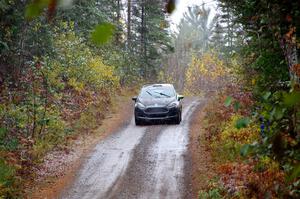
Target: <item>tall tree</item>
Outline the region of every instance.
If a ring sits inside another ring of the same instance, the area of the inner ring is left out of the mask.
[[[213,43],[212,38],[214,34],[214,30],[216,26],[217,20],[217,16],[213,16],[211,20],[209,20],[211,13],[210,9],[203,6],[197,6],[189,7],[188,11],[184,14],[177,28],[178,30],[173,34],[174,50],[175,52],[168,55],[166,67],[167,74],[171,77],[171,81],[175,83],[176,87],[180,90],[184,89],[185,75],[186,70],[190,63],[192,59],[193,54],[200,56],[204,53],[210,48]]]
[[[131,9],[132,7],[131,2],[132,4],[131,0],[128,0],[127,3],[127,43],[129,50],[131,47],[131,17],[132,13]]]
[[[295,72],[299,65],[299,31],[300,24],[299,19],[300,15],[299,13],[300,5],[298,1],[289,0],[279,1],[274,1],[268,0],[264,1],[258,0],[252,0],[248,1],[244,0],[239,1],[225,0],[221,0],[219,1],[232,10],[229,11],[236,17],[234,21],[242,24],[244,29],[249,37],[248,39],[252,41],[257,41],[262,49],[263,46],[269,49],[275,48],[279,45],[288,63],[288,67],[291,76],[291,80],[299,82],[299,78]],[[269,42],[263,43],[265,37]]]
[[[184,19],[191,27],[192,32],[191,32],[189,36],[193,38],[193,42],[194,48],[198,50],[203,53],[204,52],[209,49],[209,43],[215,26],[217,21],[217,16],[214,16],[211,20],[211,22],[209,19],[211,11],[210,8],[205,8],[204,4],[201,6],[197,6],[189,7],[188,11],[184,15]]]

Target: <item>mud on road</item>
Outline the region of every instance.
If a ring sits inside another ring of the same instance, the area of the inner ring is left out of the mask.
[[[191,198],[190,176],[189,169],[189,161],[187,150],[189,139],[189,124],[194,110],[202,101],[196,98],[188,98],[183,100],[183,115],[181,125],[160,124],[143,126],[135,126],[133,119],[126,127],[99,143],[94,150],[86,160],[76,177],[74,183],[61,194],[60,198],[73,199],[123,198],[133,199],[136,198],[142,199],[155,198]]]

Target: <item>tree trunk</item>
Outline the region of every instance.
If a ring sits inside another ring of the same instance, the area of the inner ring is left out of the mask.
[[[141,11],[141,55],[144,55],[144,50],[145,34],[145,23],[144,25],[145,21],[145,5],[144,0],[142,0]]]
[[[146,27],[145,29],[145,2],[146,1],[142,0],[141,7],[141,43],[140,50],[141,48],[140,53],[142,57],[143,55],[143,57],[146,62],[146,51],[145,36],[146,32],[145,31]],[[147,67],[144,67],[144,72],[143,76],[146,78],[147,78],[147,74],[148,72]],[[147,65],[146,63],[145,66]]]
[[[121,29],[120,31],[121,27],[120,25],[121,17],[121,0],[117,0],[117,9],[116,24],[116,35],[115,39],[116,45],[119,45],[121,41]]]
[[[129,50],[131,47],[131,0],[128,0],[127,7],[127,44]]]
[[[299,77],[294,73],[293,68],[293,67],[297,65],[299,60],[298,59],[298,52],[297,45],[293,42],[289,40],[285,39],[287,38],[282,38],[280,41],[280,45],[284,53],[286,60],[288,64],[290,75],[291,81],[298,84],[300,83],[299,81]]]

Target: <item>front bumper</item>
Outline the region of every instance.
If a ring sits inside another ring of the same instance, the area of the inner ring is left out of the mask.
[[[148,107],[144,109],[140,109],[139,107],[135,107],[135,112],[134,110],[135,118],[137,119],[147,121],[154,121],[167,120],[171,120],[179,116],[180,113],[181,115],[181,108],[179,107],[168,108],[166,107]]]

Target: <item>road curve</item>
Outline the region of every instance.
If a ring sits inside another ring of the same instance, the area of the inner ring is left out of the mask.
[[[180,125],[167,125],[161,124],[145,126],[135,126],[133,119],[130,124],[120,131],[112,135],[98,144],[93,152],[92,152],[79,172],[72,186],[62,193],[60,198],[65,199],[99,199],[103,198],[122,199],[149,199],[168,198],[172,199],[179,198],[185,198],[189,195],[187,187],[185,167],[187,148],[189,136],[189,122],[194,110],[200,102],[197,98],[188,98],[183,101],[183,119]]]

